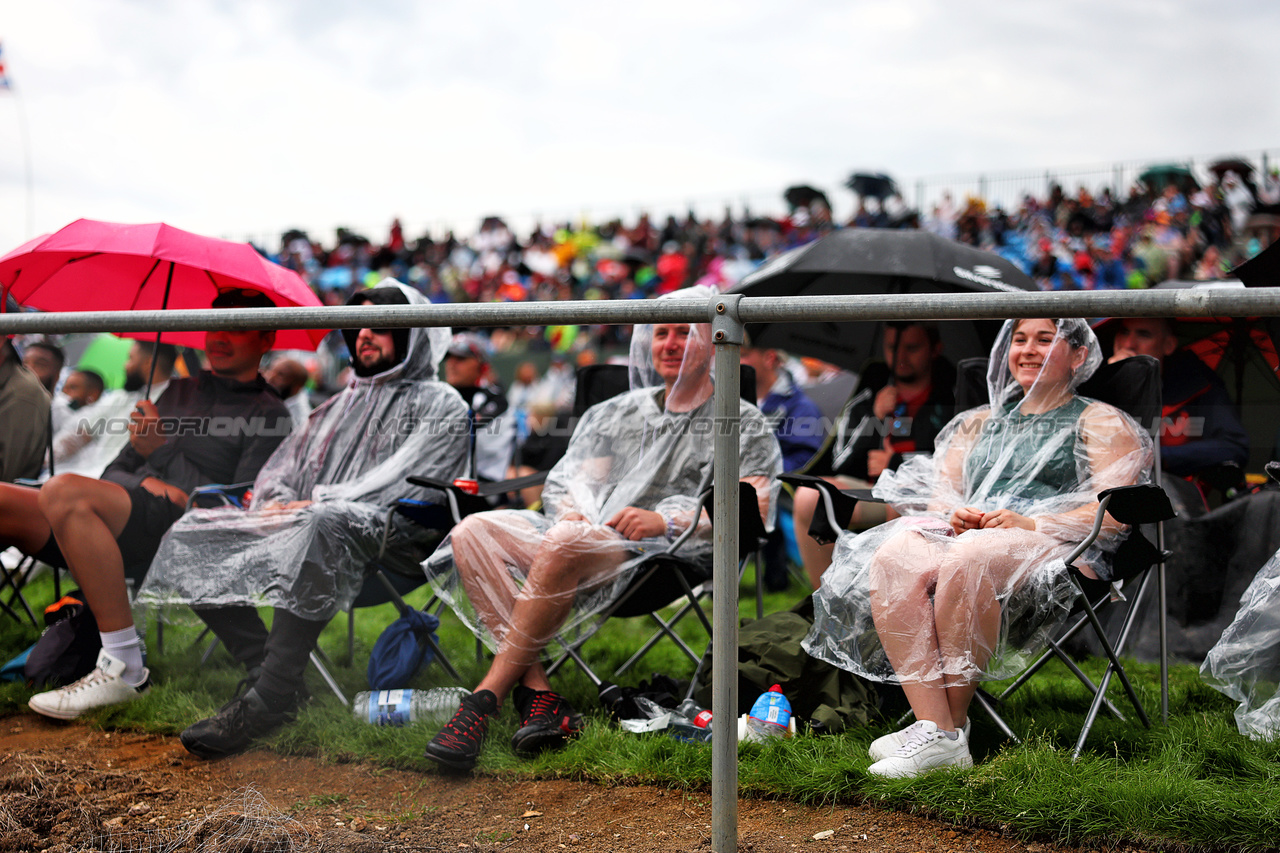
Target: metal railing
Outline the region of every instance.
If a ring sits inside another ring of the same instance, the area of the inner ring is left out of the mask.
[[[714,477],[721,483],[739,480],[739,351],[745,322],[778,322],[1001,319],[1013,317],[1105,317],[1280,316],[1280,287],[1231,290],[1195,290],[1026,293],[884,295],[750,298],[728,293],[705,302],[700,299],[557,303],[148,311],[0,314],[0,334],[123,331],[196,331],[212,329],[385,328],[412,326],[478,326],[708,322],[712,325],[716,375],[713,404],[718,424],[714,446]],[[712,746],[712,851],[723,853],[737,850],[737,697],[738,602],[737,597],[738,489],[716,489],[714,508],[714,587],[712,684],[714,728]],[[1164,612],[1164,589],[1161,575],[1160,608]]]

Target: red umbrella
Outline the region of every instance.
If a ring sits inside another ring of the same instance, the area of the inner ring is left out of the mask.
[[[242,288],[261,292],[279,307],[323,305],[298,275],[267,259],[249,244],[201,236],[162,223],[122,224],[80,219],[52,234],[36,238],[0,258],[0,288],[20,304],[48,311],[206,309],[221,289]],[[275,349],[316,349],[328,330],[282,330],[277,333]],[[165,335],[168,342],[199,348],[204,346],[204,332],[172,332]],[[126,333],[130,337],[150,337],[150,333]]]

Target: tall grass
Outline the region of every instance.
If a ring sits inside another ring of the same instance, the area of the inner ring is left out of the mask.
[[[977,765],[973,770],[937,772],[916,780],[894,781],[867,776],[869,742],[892,727],[890,721],[837,735],[741,746],[739,780],[743,795],[786,798],[813,804],[870,802],[962,823],[998,827],[1021,837],[1095,846],[1139,845],[1180,850],[1275,850],[1280,840],[1280,744],[1254,743],[1235,733],[1231,701],[1202,684],[1193,665],[1171,667],[1170,723],[1146,730],[1130,715],[1126,723],[1101,716],[1078,762],[1069,757],[1087,706],[1089,695],[1062,666],[1053,663],[1005,704],[1002,714],[1023,741],[1008,743],[990,721],[975,715],[973,744]],[[589,714],[585,732],[564,751],[528,760],[515,757],[508,743],[517,723],[508,711],[492,729],[477,772],[507,776],[575,778],[604,784],[645,783],[684,789],[710,786],[710,748],[678,742],[662,734],[629,735],[611,726],[596,704],[593,683],[570,666],[556,677],[557,688]],[[200,626],[189,615],[166,629],[164,654],[157,653],[154,625],[149,636],[155,690],[143,701],[98,713],[91,721],[105,727],[172,733],[219,708],[243,674],[220,649],[201,667],[205,643],[194,642]],[[399,730],[358,723],[313,673],[308,680],[314,699],[294,722],[267,740],[265,746],[283,754],[312,755],[328,761],[358,761],[428,773],[437,772],[422,753],[436,726],[422,722]],[[333,620],[320,642],[348,696],[365,687],[364,665],[375,638],[396,613],[386,606],[358,612],[354,666],[346,662],[346,616]],[[606,678],[649,634],[645,620],[613,620],[588,647],[589,661]],[[476,659],[474,639],[447,613],[440,632],[440,643],[470,687],[482,674],[487,662]],[[623,682],[632,684],[656,671],[685,677],[693,667],[669,644],[661,644]],[[0,616],[0,656],[7,658],[34,640],[35,632]],[[1158,708],[1158,667],[1131,663],[1129,668],[1147,709]],[[24,713],[29,691],[19,683],[0,686],[0,714]],[[789,607],[804,593],[796,590],[766,598],[766,613]],[[412,687],[450,683],[443,670],[432,664]],[[694,619],[684,622],[686,641],[699,650],[707,639]],[[742,586],[742,616],[755,616],[754,590]],[[37,582],[30,596],[37,603],[52,597],[48,582]],[[1103,667],[1095,659],[1082,665],[1096,679]],[[1122,711],[1127,703],[1117,686],[1110,693]],[[409,598],[420,607],[428,596],[421,589]]]

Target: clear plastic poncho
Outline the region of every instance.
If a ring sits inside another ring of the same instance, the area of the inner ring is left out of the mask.
[[[694,524],[697,529],[679,551],[682,556],[710,563],[713,551],[709,517],[696,514],[699,495],[711,484],[714,437],[712,355],[709,325],[689,325],[682,352],[676,355],[671,326],[636,325],[631,342],[631,390],[588,409],[576,425],[564,457],[550,470],[542,493],[543,512],[501,510],[472,515],[445,540],[424,566],[436,591],[472,629],[496,650],[498,642],[518,643],[522,648],[541,649],[560,630],[569,629],[607,607],[622,593],[641,559],[669,548],[672,540]],[[740,477],[755,487],[763,519],[772,527],[782,455],[766,421],[753,404],[741,402]],[[544,596],[565,599],[565,618],[538,636],[507,631],[516,600]],[[527,582],[534,565],[554,554],[572,554],[581,578],[566,592]],[[635,540],[623,535],[619,516],[635,508],[660,515],[660,528]],[[709,298],[711,291],[703,288],[695,295]],[[690,298],[690,291],[679,291],[675,298]]]
[[[466,475],[468,461],[469,421],[467,406],[452,387],[435,378],[450,339],[449,328],[414,328],[395,332],[408,342],[406,357],[393,367],[369,377],[352,376],[349,386],[313,411],[304,428],[288,437],[264,465],[255,481],[250,509],[198,509],[187,513],[166,533],[140,592],[144,600],[160,604],[181,603],[204,607],[238,605],[279,607],[308,620],[327,620],[350,605],[362,586],[365,566],[378,554],[389,507],[400,498],[440,500],[443,496],[406,483],[406,476],[417,475],[447,480]],[[388,542],[388,564],[407,575],[417,572],[433,535],[396,514]],[[411,305],[427,302],[417,291],[390,280],[378,288],[397,287]],[[282,508],[295,501],[312,501],[303,508]],[[348,336],[354,353],[354,330],[343,330]]]
[[[1234,713],[1240,733],[1256,740],[1269,740],[1280,736],[1280,552],[1276,553],[1260,570],[1242,595],[1240,606],[1234,619],[1205,658],[1200,670],[1202,678],[1213,687],[1240,703]]]
[[[1062,559],[1091,532],[1100,490],[1147,481],[1153,458],[1151,438],[1127,415],[1111,406],[1074,395],[1074,391],[1101,363],[1101,351],[1092,332],[1083,320],[1028,320],[1006,322],[992,351],[987,375],[990,404],[959,414],[939,434],[934,455],[915,455],[879,479],[873,492],[903,516],[860,534],[842,532],[815,598],[815,624],[803,645],[810,654],[873,680],[956,683],[1008,676],[1024,667],[1025,651],[1037,650],[1067,615],[1074,592]],[[1108,516],[1097,542],[1077,562],[1101,578],[1109,577],[1108,553],[1117,548],[1127,529]]]

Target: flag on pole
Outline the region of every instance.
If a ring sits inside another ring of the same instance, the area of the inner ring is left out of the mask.
[[[11,90],[11,83],[7,75],[7,71],[5,65],[2,45],[0,45],[0,89],[7,90]]]

